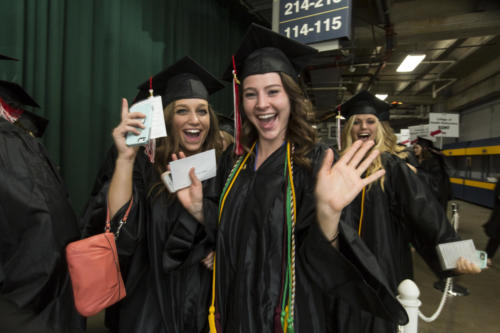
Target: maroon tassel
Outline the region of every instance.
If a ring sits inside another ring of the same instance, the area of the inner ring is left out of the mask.
[[[281,309],[278,305],[275,309],[274,324],[274,333],[283,333],[283,330],[281,322]]]
[[[222,327],[220,321],[220,313],[216,313],[215,316],[215,323],[217,331],[217,333],[222,333],[223,331],[222,332]]]

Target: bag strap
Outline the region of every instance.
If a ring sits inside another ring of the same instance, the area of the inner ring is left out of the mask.
[[[116,232],[115,235],[115,239],[117,239],[119,235],[121,229],[124,224],[126,224],[133,202],[133,196],[132,196],[128,207],[122,219],[121,219]],[[105,232],[110,232],[111,227],[110,226],[110,219],[109,206],[107,203],[107,212],[105,228]]]

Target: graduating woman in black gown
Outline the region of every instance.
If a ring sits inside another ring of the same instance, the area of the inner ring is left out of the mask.
[[[418,137],[414,147],[414,152],[417,159],[418,160],[417,173],[420,177],[430,188],[444,209],[446,210],[448,201],[452,199],[452,194],[451,183],[449,179],[449,176],[443,154],[435,147],[432,141],[421,137]]]
[[[450,273],[442,272],[435,248],[437,244],[459,240],[458,236],[446,218],[444,211],[428,187],[406,164],[404,148],[397,145],[397,139],[388,123],[390,106],[366,91],[362,91],[343,104],[341,108],[343,115],[348,119],[342,133],[342,146],[345,150],[342,154],[347,153],[357,140],[375,140],[375,146],[381,153],[367,170],[367,176],[379,170],[385,170],[385,175],[379,180],[364,188],[361,194],[345,209],[343,221],[354,227],[376,258],[388,280],[391,290],[395,293],[400,282],[407,278],[413,279],[410,247],[411,243],[433,271],[441,278]],[[339,321],[339,326],[342,332],[397,332],[396,325],[340,303],[339,310],[344,321]],[[459,259],[457,273],[471,273],[480,271],[478,267],[465,259]]]
[[[252,24],[234,58],[236,74],[241,81],[242,132],[241,136],[244,154],[238,157],[227,149],[218,166],[215,191],[203,191],[192,170],[190,174],[193,182],[190,188],[178,192],[179,199],[216,240],[216,252],[214,272],[214,290],[210,312],[210,332],[334,332],[336,319],[331,313],[332,299],[339,297],[393,321],[404,323],[407,319],[406,313],[392,296],[373,257],[351,228],[339,226],[340,213],[343,207],[356,196],[360,189],[382,175],[382,171],[365,178],[359,178],[377,153],[373,153],[361,162],[372,143],[357,143],[332,169],[333,153],[316,144],[314,130],[307,121],[312,108],[299,87],[297,75],[288,57],[292,57],[314,53],[314,49],[290,40],[263,27]]]
[[[137,127],[142,127],[140,119],[144,116],[139,113],[129,113],[126,99],[122,105],[122,121],[113,132],[115,146],[100,174],[84,217],[87,235],[101,232],[105,219],[107,198],[112,222],[112,231],[117,230],[126,210],[131,207],[127,222],[121,227],[117,244],[128,296],[107,313],[107,326],[118,332],[204,332],[208,330],[207,319],[211,272],[201,262],[213,248],[202,227],[194,224],[195,228],[187,231],[182,229],[193,217],[186,212],[174,195],[168,192],[160,179],[160,174],[166,170],[167,165],[172,159],[172,154],[190,155],[213,148],[219,152],[221,146],[215,114],[208,103],[208,96],[222,87],[221,83],[190,58],[186,57],[152,78],[152,88],[161,94],[168,137],[157,140],[153,165],[142,149],[126,146],[125,137],[128,132],[137,133]],[[140,87],[141,91],[136,99],[140,101],[148,96],[149,81]],[[168,251],[170,246],[178,251]],[[189,252],[187,258],[181,255]],[[171,236],[176,229],[176,237]],[[196,247],[189,246],[195,243]]]
[[[85,324],[84,320],[77,312],[74,306],[72,289],[64,254],[64,250],[67,244],[80,238],[80,234],[77,217],[73,211],[65,185],[56,165],[52,162],[46,149],[40,140],[49,121],[29,111],[24,110],[26,106],[38,107],[37,103],[16,83],[0,81],[0,303],[0,332],[49,332],[62,333],[83,331]]]

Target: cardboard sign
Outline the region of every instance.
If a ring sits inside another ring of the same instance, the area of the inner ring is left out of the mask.
[[[429,132],[435,134],[434,136],[439,137],[459,137],[459,114],[447,113],[429,113]]]

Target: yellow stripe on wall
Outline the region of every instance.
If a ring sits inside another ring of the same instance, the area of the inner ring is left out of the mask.
[[[450,182],[454,184],[462,185],[479,188],[490,190],[494,190],[495,186],[495,183],[486,182],[473,180],[458,178],[454,178],[450,177]]]
[[[493,155],[500,154],[500,145],[495,145],[497,146],[487,146],[477,147],[465,148],[451,149],[447,149],[442,151],[445,156],[455,156],[478,155]]]
[[[466,179],[464,184],[467,186],[475,187],[490,190],[494,190],[495,186],[495,183],[484,182],[480,181],[468,180]]]
[[[464,156],[465,154],[466,149],[464,148],[460,148],[458,149],[450,149],[444,150],[442,151],[445,156]]]
[[[456,184],[463,185],[464,183],[464,179],[460,178],[451,178],[450,176],[450,182]]]
[[[466,151],[466,155],[487,155],[500,154],[500,145],[496,145],[498,146],[489,146],[477,147],[467,148]]]

